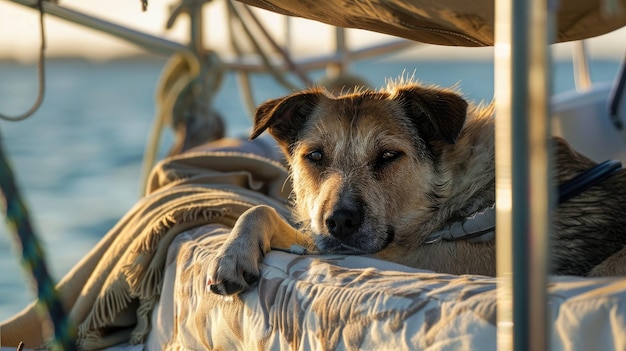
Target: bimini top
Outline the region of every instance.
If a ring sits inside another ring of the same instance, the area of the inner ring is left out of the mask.
[[[239,0],[245,3],[274,12],[313,20],[336,26],[369,30],[425,43],[450,46],[490,46],[494,44],[494,0],[306,0]],[[557,34],[556,42],[564,42],[589,38],[608,33],[626,25],[626,0],[561,0],[551,2],[557,6]]]

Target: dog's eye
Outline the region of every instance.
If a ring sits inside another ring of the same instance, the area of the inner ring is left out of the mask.
[[[313,150],[315,151],[310,152],[304,156],[307,158],[307,159],[316,163],[319,163],[323,158],[323,154],[322,152],[318,150]]]
[[[374,162],[373,164],[374,170],[378,172],[383,170],[386,166],[398,159],[399,157],[403,155],[403,153],[399,151],[387,150],[380,153],[377,158]]]
[[[379,160],[384,163],[387,163],[396,159],[401,156],[401,152],[397,151],[392,151],[388,150],[383,152],[382,152],[379,157]]]

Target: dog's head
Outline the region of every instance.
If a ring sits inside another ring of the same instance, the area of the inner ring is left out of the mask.
[[[410,235],[429,217],[438,199],[437,161],[442,148],[455,142],[464,125],[468,105],[464,99],[453,91],[416,85],[401,85],[387,91],[365,91],[334,97],[320,89],[311,89],[266,102],[257,109],[251,139],[255,138],[267,129],[276,140],[285,154],[290,167],[295,197],[295,208],[298,219],[310,225],[310,230],[319,248],[326,251],[348,249],[354,252],[375,253],[391,245],[406,245],[408,240],[421,240]]]

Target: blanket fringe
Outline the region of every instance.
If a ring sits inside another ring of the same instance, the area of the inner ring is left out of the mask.
[[[84,323],[79,326],[78,331],[79,338],[87,337],[89,335],[95,330],[105,326],[114,320],[114,316],[127,307],[132,300],[132,297],[126,293],[129,287],[124,279],[116,279],[111,283],[110,288],[105,291],[102,296],[99,296]]]
[[[186,223],[188,225],[202,223],[202,224],[213,223],[224,216],[226,209],[204,208],[198,209],[178,209],[164,217],[157,225],[150,230],[149,239],[145,241],[150,241],[131,263],[122,268],[122,272],[130,288],[131,295],[144,299],[156,297],[160,292],[162,283],[163,268],[167,250],[171,242],[184,228],[180,227]]]
[[[159,296],[163,282],[163,273],[168,247],[177,235],[190,227],[216,222],[228,212],[228,208],[215,208],[185,206],[180,208],[176,208],[163,215],[154,226],[144,229],[133,241],[128,250],[124,253],[111,274],[107,279],[107,289],[95,300],[94,305],[86,319],[79,327],[79,339],[102,338],[101,332],[97,329],[110,325],[122,311],[127,308],[133,299],[139,299],[140,305],[136,312],[137,323],[130,336],[133,343],[142,343],[150,329],[150,314]]]
[[[178,224],[183,224],[187,222],[196,222],[200,220],[210,223],[224,216],[227,211],[227,208],[200,208],[192,206],[185,206],[185,207],[175,209],[162,216],[149,230],[148,235],[140,235],[144,240],[140,241],[138,246],[135,252],[145,253],[146,252],[151,253],[156,251],[163,235]]]

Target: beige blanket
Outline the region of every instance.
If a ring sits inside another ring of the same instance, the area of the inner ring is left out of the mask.
[[[176,235],[187,229],[210,223],[232,226],[240,214],[252,206],[265,204],[276,207],[284,216],[288,216],[283,202],[290,190],[285,184],[287,174],[280,164],[254,155],[224,152],[210,153],[188,153],[165,160],[156,166],[149,180],[147,194],[58,285],[63,301],[78,329],[78,344],[80,349],[89,350],[113,345],[125,341],[142,342],[150,330],[150,314],[160,295],[163,278],[163,269],[168,249]],[[14,346],[23,340],[28,348],[41,346],[47,336],[35,307],[31,305],[13,318],[0,325],[2,346]]]

